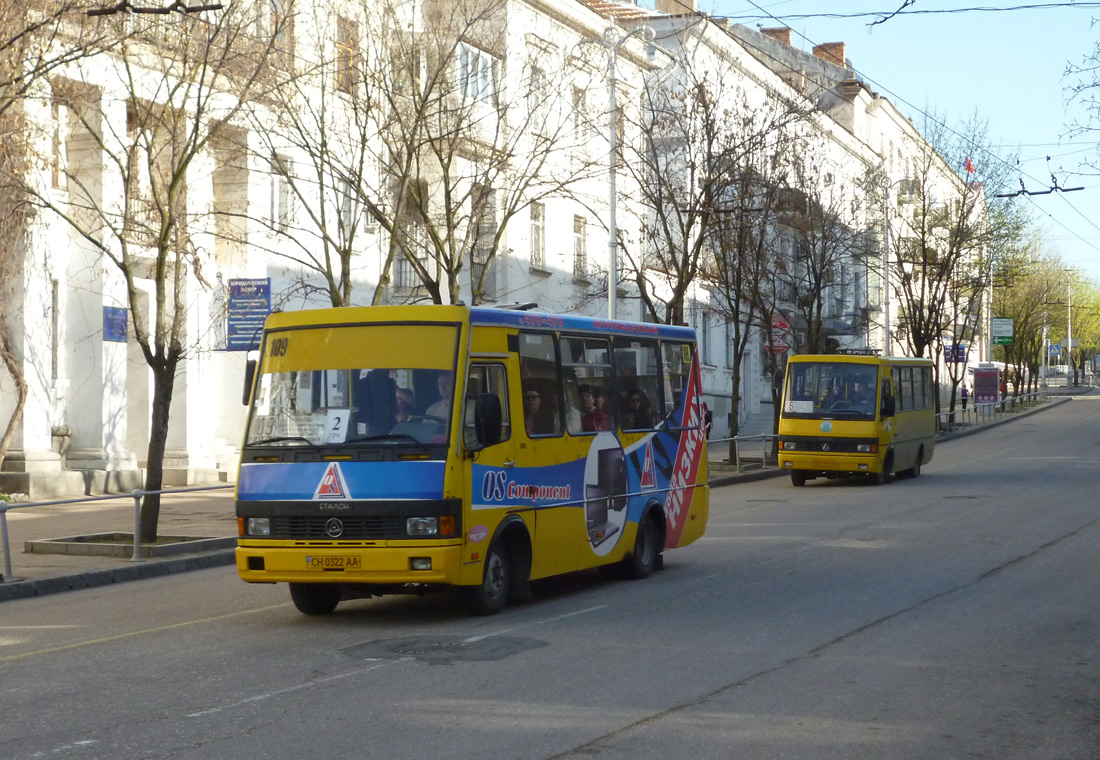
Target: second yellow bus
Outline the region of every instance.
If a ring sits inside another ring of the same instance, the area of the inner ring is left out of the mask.
[[[891,475],[917,477],[933,456],[935,441],[935,391],[931,359],[875,356],[866,354],[831,354],[827,355],[794,355],[787,364],[779,426],[779,466],[790,471],[793,486],[803,486],[807,481],[819,477],[831,478],[864,475],[877,485],[886,482]]]

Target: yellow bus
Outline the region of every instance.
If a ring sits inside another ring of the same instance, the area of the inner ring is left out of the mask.
[[[662,566],[664,549],[687,545],[703,535],[708,516],[706,444],[702,424],[699,360],[693,331],[689,328],[546,314],[530,310],[418,305],[330,309],[270,314],[265,324],[258,362],[249,364],[250,406],[236,491],[239,537],[235,560],[241,579],[253,583],[287,582],[294,605],[305,614],[330,614],[341,600],[458,587],[475,614],[494,614],[510,600],[529,598],[531,580],[596,567],[606,576],[644,577]]]
[[[803,486],[808,480],[820,477],[837,478],[861,473],[879,486],[893,475],[917,477],[934,455],[935,423],[933,365],[930,359],[889,357],[854,352],[824,355],[794,355],[787,362],[779,424],[779,466],[789,470],[793,486]]]

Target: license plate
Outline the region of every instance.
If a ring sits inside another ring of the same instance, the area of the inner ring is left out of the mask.
[[[814,466],[827,467],[834,467],[838,465],[838,461],[834,459],[815,459],[811,461]]]
[[[317,569],[335,570],[352,569],[361,569],[361,558],[358,556],[325,556],[323,557],[307,557],[307,563],[309,567]]]

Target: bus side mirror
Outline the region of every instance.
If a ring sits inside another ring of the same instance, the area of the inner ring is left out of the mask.
[[[894,416],[896,411],[896,399],[891,395],[883,395],[881,415],[884,418],[888,418]]]
[[[251,392],[254,381],[257,364],[257,360],[247,360],[246,365],[242,400],[242,404],[248,406]]]
[[[478,451],[501,442],[503,427],[501,402],[498,396],[490,393],[478,394],[474,400],[474,440],[467,443],[467,448],[471,451]]]

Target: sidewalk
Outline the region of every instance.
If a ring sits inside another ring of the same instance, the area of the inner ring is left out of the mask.
[[[167,558],[131,562],[131,551],[123,557],[51,554],[24,551],[25,542],[90,534],[118,532],[132,533],[134,522],[134,502],[132,497],[122,496],[118,500],[8,510],[7,519],[13,577],[0,582],[0,602],[166,575],[211,567],[234,564],[234,547],[237,533],[233,487],[221,490],[165,495],[162,501],[158,532],[163,536],[182,536],[223,539],[220,548]],[[749,469],[741,473],[721,462],[728,450],[721,444],[711,452],[710,485],[716,487],[787,475],[785,471],[777,469]],[[938,441],[950,440],[1033,414],[1069,400],[1068,396],[1090,394],[1091,388],[1051,388],[1051,396],[1066,396],[1040,407],[984,424],[970,426],[939,437]],[[3,569],[3,558],[0,554],[0,573]]]
[[[124,532],[132,535],[134,524],[134,499],[128,495],[116,500],[8,510],[7,519],[13,578],[0,583],[0,601],[105,585],[234,563],[234,546],[237,533],[233,488],[163,496],[158,527],[159,535],[225,539],[223,548],[160,559],[148,559],[138,562],[131,561],[132,551],[121,557],[24,552],[25,542],[99,533]],[[0,553],[0,573],[4,569]]]

